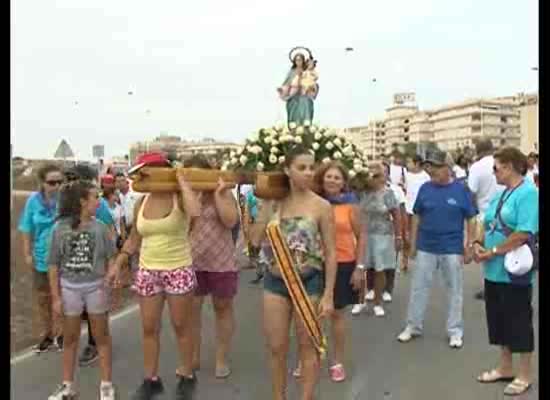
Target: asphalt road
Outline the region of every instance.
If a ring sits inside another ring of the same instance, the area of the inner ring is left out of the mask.
[[[504,384],[480,385],[474,379],[480,371],[495,366],[499,349],[488,347],[483,303],[472,298],[479,285],[479,266],[466,266],[465,279],[465,327],[464,348],[458,351],[449,348],[445,332],[446,308],[446,296],[437,279],[432,295],[426,318],[424,336],[407,344],[400,344],[395,338],[403,326],[408,300],[410,274],[398,276],[393,303],[387,306],[386,318],[376,318],[371,311],[356,317],[350,317],[350,343],[347,353],[347,381],[338,384],[332,383],[327,375],[327,360],[323,365],[317,399],[416,400],[430,399],[461,400],[486,400],[503,399]],[[240,289],[236,302],[237,328],[231,362],[233,373],[225,382],[214,379],[214,334],[213,311],[210,305],[205,308],[202,369],[198,374],[199,384],[195,400],[270,399],[270,377],[268,371],[264,341],[261,332],[261,289],[247,283],[255,274],[251,271],[242,271]],[[120,400],[128,399],[142,379],[141,325],[138,310],[134,306],[112,321],[114,381],[118,388]],[[45,399],[61,380],[61,353],[50,353],[39,356],[23,356],[12,362],[11,371],[12,375],[11,386],[12,399]],[[161,343],[160,374],[164,381],[166,391],[156,399],[171,399],[176,385],[175,370],[177,363],[177,353],[174,337],[165,310]],[[96,365],[78,370],[77,377],[81,400],[98,399],[99,370]],[[295,353],[289,355],[289,400],[298,399],[298,385],[290,373],[296,362]],[[519,399],[538,399],[538,369],[533,389]],[[538,333],[538,290],[535,294],[535,329]],[[538,352],[533,365],[538,366]]]

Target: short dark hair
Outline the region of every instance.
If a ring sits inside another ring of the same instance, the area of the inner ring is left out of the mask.
[[[81,180],[90,181],[97,179],[98,173],[95,169],[89,166],[82,164],[78,164],[73,167],[69,169],[64,173],[68,179],[69,177],[74,178]]]
[[[477,154],[480,155],[489,153],[493,151],[494,147],[492,141],[489,139],[480,139],[480,140],[476,142],[475,146]]]
[[[524,176],[527,172],[528,168],[527,158],[518,148],[508,146],[500,149],[493,155],[494,159],[498,160],[501,164],[510,164],[515,171],[520,174]]]

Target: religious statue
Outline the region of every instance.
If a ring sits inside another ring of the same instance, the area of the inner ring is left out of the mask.
[[[305,120],[312,122],[314,114],[314,101],[316,98],[319,90],[318,79],[318,74],[316,70],[317,61],[313,57],[309,49],[302,47],[295,47],[289,54],[289,58],[292,64],[291,68],[284,82],[277,90],[281,99],[286,102],[287,116],[287,122],[299,125],[303,125]]]

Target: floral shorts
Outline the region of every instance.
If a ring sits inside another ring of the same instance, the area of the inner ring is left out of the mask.
[[[172,270],[152,270],[141,268],[136,272],[132,289],[140,296],[148,297],[163,293],[171,295],[184,295],[194,291],[197,285],[197,281],[194,270],[190,267],[183,267]]]

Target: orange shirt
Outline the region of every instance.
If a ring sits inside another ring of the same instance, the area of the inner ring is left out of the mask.
[[[339,204],[333,206],[335,218],[336,244],[337,261],[339,263],[356,261],[356,239],[351,222],[352,220],[352,204]]]

